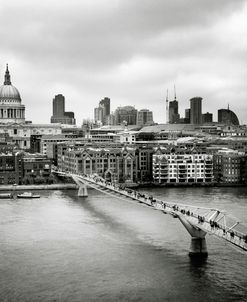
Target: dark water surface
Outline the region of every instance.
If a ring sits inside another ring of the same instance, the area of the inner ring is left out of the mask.
[[[113,198],[93,190],[89,190],[89,197],[85,199],[76,196],[77,191],[42,191],[40,199],[0,200],[0,301],[145,301],[247,301],[247,255],[241,253],[223,241],[207,234],[207,243],[209,254],[207,261],[203,263],[193,263],[188,256],[190,236],[178,220],[138,204]],[[246,222],[247,218],[247,188],[161,188],[143,190],[167,201],[224,209]]]

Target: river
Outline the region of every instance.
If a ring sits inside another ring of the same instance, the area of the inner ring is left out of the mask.
[[[106,301],[197,301],[239,301],[247,301],[247,255],[237,250],[224,241],[208,235],[206,237],[209,256],[207,261],[199,263],[191,260],[188,256],[190,236],[179,221],[170,216],[133,202],[120,200],[90,189],[88,198],[79,198],[76,191],[41,191],[41,199],[20,199],[0,200],[0,301]],[[141,190],[167,201],[223,209],[247,223],[247,188],[152,188]]]

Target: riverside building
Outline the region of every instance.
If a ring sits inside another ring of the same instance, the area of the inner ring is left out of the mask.
[[[1,149],[0,154],[0,185],[6,185],[21,184],[23,175],[22,174],[22,155],[19,153],[12,151],[6,151],[5,149],[3,153]]]
[[[158,147],[156,151],[153,155],[153,177],[154,183],[160,184],[171,183],[211,183],[213,180],[213,156],[208,154],[204,154],[192,148],[191,150],[178,150],[166,148]]]
[[[246,184],[247,182],[247,157],[245,153],[244,152],[240,152],[236,150],[231,150],[227,149],[229,150],[220,150],[215,154],[213,159],[214,161],[214,173],[216,181],[220,183],[237,184]]]
[[[130,184],[140,182],[151,181],[152,175],[152,158],[153,148],[151,147],[137,146],[121,146],[121,144],[113,144],[105,146],[99,144],[97,145],[84,144],[84,146],[78,146],[62,143],[58,145],[58,168],[62,170],[74,173],[93,174],[95,173],[107,180]]]

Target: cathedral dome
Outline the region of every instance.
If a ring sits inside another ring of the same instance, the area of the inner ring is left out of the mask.
[[[19,92],[16,87],[15,87],[12,85],[4,85],[0,86],[0,100],[16,100],[21,101],[21,98]]]
[[[25,122],[25,107],[21,102],[21,98],[18,90],[12,85],[8,68],[8,65],[7,65],[5,74],[4,83],[0,88],[0,123],[21,123]]]
[[[5,76],[4,85],[0,86],[0,100],[5,102],[5,103],[9,101],[12,102],[21,102],[21,98],[18,90],[12,85],[8,68],[8,64],[7,66]]]

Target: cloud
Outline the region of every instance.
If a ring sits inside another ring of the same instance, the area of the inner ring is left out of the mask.
[[[216,111],[216,104],[226,108],[229,98],[231,103],[233,99],[236,113],[242,115],[241,120],[245,118],[247,109],[245,104],[246,96],[245,86],[246,80],[246,29],[245,15],[247,11],[245,1],[210,0],[206,1],[194,0],[172,0],[168,1],[158,0],[102,0],[64,1],[47,0],[40,2],[28,0],[12,1],[2,3],[0,14],[0,29],[1,45],[0,56],[3,60],[0,64],[3,70],[5,62],[9,62],[12,76],[21,93],[29,119],[41,122],[40,115],[34,111],[39,108],[48,123],[51,113],[51,102],[55,94],[62,93],[66,96],[66,110],[76,110],[78,124],[85,117],[92,115],[93,109],[102,97],[109,96],[112,100],[112,107],[133,104],[139,109],[146,107],[154,111],[154,118],[160,122],[165,121],[164,102],[167,87],[171,90],[175,82],[181,102],[181,111],[188,106],[188,100],[195,95],[201,95],[208,106],[205,111]]]

